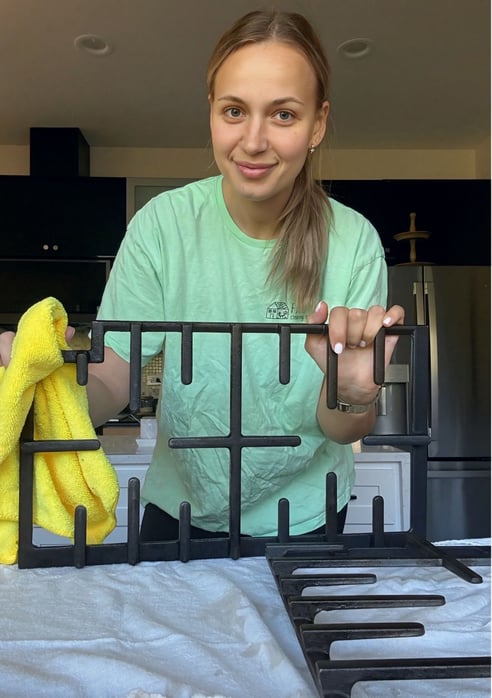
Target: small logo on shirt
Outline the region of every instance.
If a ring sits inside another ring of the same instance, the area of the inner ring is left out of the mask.
[[[271,320],[289,320],[302,321],[306,318],[304,314],[298,312],[294,303],[292,303],[290,307],[283,301],[276,301],[268,305],[266,311],[266,319]]]

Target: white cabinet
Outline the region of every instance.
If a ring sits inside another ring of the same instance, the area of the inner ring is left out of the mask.
[[[345,532],[352,533],[372,531],[372,499],[379,494],[384,498],[384,518],[386,531],[401,531],[409,529],[410,483],[410,454],[396,449],[369,451],[355,454],[355,464],[356,478],[352,494],[353,498],[349,503],[345,528]],[[126,526],[127,521],[128,482],[131,477],[138,477],[142,486],[151,457],[150,447],[145,453],[129,454],[109,454],[108,458],[115,468],[120,486],[120,494],[117,509],[117,525],[105,541],[109,543],[125,542],[127,538]],[[38,545],[65,544],[70,541],[35,526],[33,533],[33,542]],[[139,510],[142,516],[143,508]]]
[[[142,486],[146,471],[150,463],[151,455],[150,448],[147,453],[137,454],[108,454],[108,458],[115,468],[117,474],[120,490],[116,513],[117,519],[117,524],[114,530],[105,539],[104,543],[118,543],[127,541],[127,533],[126,529],[127,521],[128,480],[133,477],[138,477]],[[33,529],[33,543],[37,545],[56,545],[71,544],[70,539],[58,536],[36,526]],[[141,518],[144,511],[141,506],[140,510]]]
[[[351,499],[349,503],[345,528],[346,533],[366,532],[372,530],[372,501],[375,496],[382,496],[384,500],[384,522],[386,531],[399,531],[408,530],[410,519],[410,453],[394,449],[390,451],[379,451],[355,453],[355,469],[356,477]]]
[[[115,468],[117,475],[120,488],[120,492],[119,501],[117,507],[117,523],[116,527],[110,535],[106,538],[105,542],[125,542],[127,539],[127,533],[126,529],[127,521],[128,484],[130,478],[137,477],[140,481],[140,486],[142,488],[146,472],[151,460],[151,452],[149,448],[149,453],[130,455],[122,454],[108,455],[108,458]],[[140,505],[140,521],[143,514],[143,507]]]

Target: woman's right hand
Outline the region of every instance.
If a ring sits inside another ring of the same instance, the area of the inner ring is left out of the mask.
[[[12,345],[16,334],[12,331],[7,331],[0,333],[0,367],[2,366],[6,368],[10,362],[12,351]],[[67,326],[65,337],[68,344],[73,337],[76,330],[73,327]]]
[[[95,426],[99,426],[118,413],[128,404],[129,396],[130,372],[129,363],[122,358],[111,349],[106,346],[104,361],[100,363],[90,363],[89,368],[89,378],[87,386],[87,393],[89,404],[89,412]],[[7,367],[11,359],[12,349],[15,333],[10,331],[0,333],[0,367]],[[75,332],[74,327],[68,326],[65,333],[67,344],[69,344]]]
[[[7,367],[10,361],[12,349],[12,345],[15,335],[15,333],[11,331],[5,331],[0,334],[0,366]]]

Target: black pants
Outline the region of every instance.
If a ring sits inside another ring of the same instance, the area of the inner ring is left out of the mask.
[[[176,540],[179,536],[179,521],[168,514],[150,502],[146,505],[140,531],[140,540],[144,542],[170,540]],[[228,534],[224,532],[211,532],[192,526],[190,526],[191,538],[197,539],[206,538],[222,538],[227,536]],[[337,515],[337,533],[343,533],[347,511],[347,504]],[[304,535],[324,533],[325,526],[322,526]]]

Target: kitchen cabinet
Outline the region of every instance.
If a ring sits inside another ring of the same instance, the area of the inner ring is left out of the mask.
[[[349,504],[345,532],[350,533],[370,531],[372,519],[372,500],[375,495],[384,496],[385,527],[386,531],[399,531],[409,529],[410,479],[410,454],[394,449],[388,451],[380,451],[364,452],[355,454],[356,479],[352,499]],[[142,453],[123,453],[107,454],[116,471],[120,487],[120,495],[117,507],[117,526],[105,541],[113,543],[126,541],[128,480],[136,476],[142,484],[151,459],[152,449],[146,447]],[[32,541],[37,545],[62,544],[68,541],[35,526]],[[141,507],[141,517],[144,509]]]
[[[5,292],[0,295],[0,325],[14,329],[21,315],[34,303],[48,296],[55,296],[63,304],[72,324],[86,323],[95,319],[112,260],[116,254],[126,229],[126,180],[122,178],[29,176],[0,176],[0,198],[2,205],[0,220],[0,274]]]
[[[352,491],[352,498],[349,502],[345,528],[345,533],[367,532],[372,530],[372,501],[375,496],[382,496],[384,500],[384,518],[385,530],[389,532],[408,530],[410,522],[410,454],[396,449],[379,451],[365,451],[355,454],[355,484]]]
[[[137,477],[140,481],[141,487],[151,459],[151,449],[145,449],[145,453],[119,454],[107,454],[109,459],[116,471],[120,488],[119,499],[116,512],[117,518],[117,526],[105,540],[105,543],[118,543],[127,541],[127,534],[126,530],[127,520],[128,482],[132,477]],[[35,526],[33,530],[33,543],[37,545],[58,545],[70,543],[68,539],[56,535],[39,527]],[[140,507],[140,514],[143,515],[143,507]]]
[[[117,507],[117,526],[106,540],[106,542],[123,542],[127,540],[127,534],[126,530],[127,520],[128,484],[130,478],[138,478],[142,487],[147,469],[150,463],[151,457],[151,450],[148,448],[146,453],[129,455],[121,454],[108,455],[108,458],[115,468],[117,475],[120,488],[120,492],[119,501]],[[140,505],[140,520],[143,515],[143,507]]]
[[[339,180],[322,182],[325,190],[338,201],[355,209],[367,217],[378,231],[385,249],[387,264],[392,265],[409,261],[409,241],[396,242],[393,235],[408,231],[410,226],[410,213],[416,212],[416,230],[430,232],[429,239],[417,241],[417,260],[444,265],[483,265],[490,257],[491,189],[489,179],[474,180]]]
[[[63,177],[9,176],[0,176],[0,198],[2,202],[2,213],[0,219],[0,257],[24,259],[82,259],[102,257],[114,257],[126,230],[126,178],[86,177]]]

